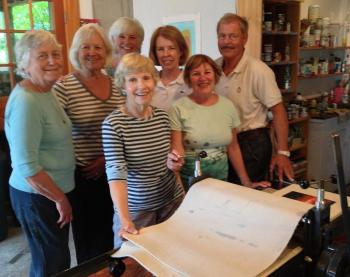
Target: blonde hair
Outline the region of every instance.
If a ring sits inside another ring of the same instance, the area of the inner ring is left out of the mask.
[[[107,65],[110,61],[111,60],[112,48],[110,43],[106,36],[102,27],[95,23],[90,23],[84,25],[78,29],[73,38],[72,44],[70,48],[69,55],[70,61],[74,68],[78,70],[82,70],[81,65],[78,58],[78,52],[83,40],[95,34],[99,35],[103,42],[105,47],[106,53],[106,60],[105,65]]]
[[[123,88],[125,83],[125,77],[130,74],[142,72],[150,73],[155,82],[158,80],[158,75],[156,69],[152,60],[140,54],[136,53],[129,53],[124,55],[118,65],[115,74],[115,83],[118,88]]]

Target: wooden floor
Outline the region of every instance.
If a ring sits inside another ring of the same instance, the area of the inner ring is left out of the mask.
[[[123,277],[152,277],[153,275],[146,270],[138,263],[133,259],[131,258],[127,258],[123,260],[124,264],[125,262],[126,270],[122,276]],[[109,268],[106,268],[94,274],[90,275],[90,277],[113,277],[109,272]]]

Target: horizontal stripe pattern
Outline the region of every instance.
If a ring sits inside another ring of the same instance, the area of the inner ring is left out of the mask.
[[[111,87],[110,96],[107,100],[102,100],[98,98],[87,89],[73,74],[69,74],[60,81],[54,85],[53,89],[57,96],[61,104],[72,121],[72,132],[77,164],[85,167],[90,162],[103,155],[102,142],[102,131],[101,126],[103,121],[111,112],[125,103],[125,99],[116,87],[110,78]]]
[[[128,116],[117,110],[107,117],[103,123],[102,133],[103,139],[103,145],[106,162],[106,169],[108,180],[126,180],[128,188],[129,211],[152,210],[158,209],[166,205],[182,194],[180,186],[176,185],[176,179],[174,174],[167,167],[167,155],[170,149],[170,125],[168,116],[166,112],[160,109],[154,108],[152,117],[148,119],[140,119]]]

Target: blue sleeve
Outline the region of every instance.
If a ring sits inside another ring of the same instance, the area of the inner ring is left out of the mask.
[[[40,107],[40,104],[34,96],[28,93],[21,93],[16,95],[16,97],[11,103],[10,111],[6,118],[6,123],[8,126],[6,133],[10,144],[11,152],[12,166],[17,169],[15,170],[25,178],[32,176],[39,172],[43,168],[39,163],[39,148],[42,136],[43,119],[44,120]]]
[[[109,120],[108,116],[104,121],[102,125],[102,137],[103,147],[106,164],[106,172],[108,181],[117,180],[127,180],[127,164],[125,160],[124,151],[124,147],[123,142],[121,138],[116,129],[112,125]]]

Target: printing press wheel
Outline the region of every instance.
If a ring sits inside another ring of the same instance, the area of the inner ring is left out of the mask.
[[[347,251],[345,243],[344,245],[329,246],[327,249],[323,250],[319,259],[316,267],[314,276],[340,277],[345,276],[349,276],[349,269],[348,256]]]
[[[113,277],[118,277],[122,276],[122,275],[125,271],[126,267],[122,259],[118,258],[111,258],[111,260],[109,264],[109,270]]]

